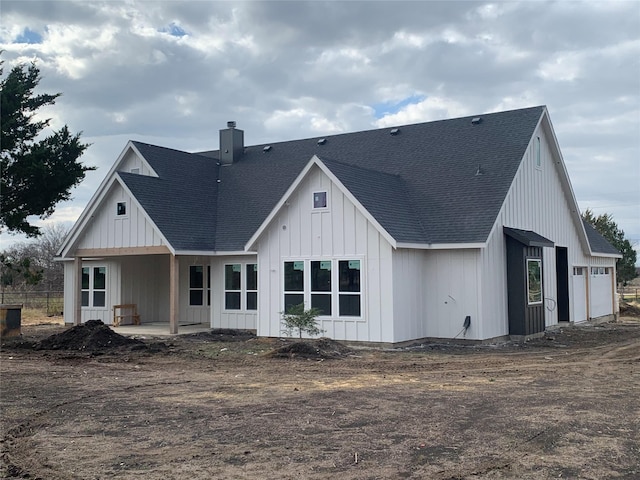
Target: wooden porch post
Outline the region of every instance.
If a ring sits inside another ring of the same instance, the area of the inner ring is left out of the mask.
[[[73,270],[74,274],[73,285],[73,303],[74,307],[73,320],[73,325],[81,325],[82,321],[82,257],[74,257],[74,266]]]
[[[178,334],[179,302],[179,262],[177,256],[172,254],[170,257],[170,296],[169,300],[170,306],[170,321],[169,329],[171,334]]]

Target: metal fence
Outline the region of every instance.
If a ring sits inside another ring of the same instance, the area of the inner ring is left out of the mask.
[[[5,304],[22,304],[24,308],[31,308],[46,311],[47,315],[57,315],[63,313],[63,291],[4,291],[0,293],[0,303]]]

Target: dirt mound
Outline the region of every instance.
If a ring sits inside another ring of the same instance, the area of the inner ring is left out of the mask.
[[[625,316],[640,317],[640,307],[636,304],[625,302],[620,302],[620,315]]]
[[[331,359],[344,357],[352,353],[351,349],[335,341],[328,338],[315,339],[296,341],[291,342],[267,353],[266,356],[272,358],[293,358],[316,359]]]
[[[208,331],[182,336],[188,340],[212,341],[227,342],[242,342],[256,338],[255,333],[245,330],[217,328]]]
[[[38,350],[71,350],[91,352],[127,346],[131,347],[145,345],[142,341],[117,334],[100,320],[89,320],[85,324],[73,327],[61,333],[52,335],[38,342],[34,347]]]

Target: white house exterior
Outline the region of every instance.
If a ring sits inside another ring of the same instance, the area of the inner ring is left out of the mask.
[[[187,153],[130,141],[70,233],[59,254],[65,265],[65,322],[77,324],[96,317],[111,324],[114,305],[135,304],[142,323],[164,322],[173,334],[184,324],[208,324],[213,328],[249,329],[261,336],[282,336],[281,313],[297,302],[322,309],[319,323],[324,335],[337,340],[396,343],[428,338],[484,340],[508,336],[532,336],[559,322],[577,322],[614,315],[615,262],[621,255],[582,221],[546,107],[534,108],[379,130],[245,148],[242,131],[231,125],[221,132],[220,151]]]

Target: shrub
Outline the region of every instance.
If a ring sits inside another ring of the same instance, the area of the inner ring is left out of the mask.
[[[282,332],[288,336],[293,336],[293,334],[297,329],[299,337],[301,339],[304,332],[310,336],[314,336],[324,332],[325,331],[318,327],[316,317],[320,315],[320,310],[316,308],[305,309],[304,304],[300,304],[290,307],[288,311],[281,313],[284,326]]]

